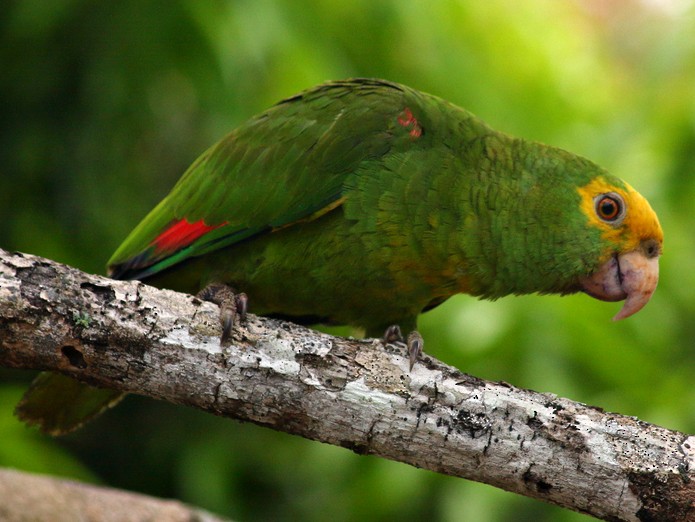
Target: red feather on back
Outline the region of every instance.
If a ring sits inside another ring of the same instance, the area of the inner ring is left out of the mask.
[[[202,236],[207,233],[226,224],[225,222],[215,225],[206,225],[202,219],[192,223],[185,218],[175,222],[153,240],[151,244],[155,249],[154,254],[156,256],[163,253],[170,253],[175,252],[189,245]]]

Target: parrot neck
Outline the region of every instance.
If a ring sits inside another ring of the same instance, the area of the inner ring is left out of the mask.
[[[558,149],[493,133],[479,140],[475,151],[461,162],[459,190],[447,197],[458,198],[449,207],[455,210],[448,227],[444,227],[443,234],[449,236],[442,244],[458,242],[458,255],[449,257],[449,272],[456,276],[457,291],[492,299],[511,294],[552,293],[565,294],[579,291],[578,278],[593,271],[600,254],[593,245],[598,245],[597,233],[585,229],[585,218],[579,210],[580,198],[577,191],[558,189],[567,186],[567,176],[577,177],[577,186],[581,186],[598,167],[585,160]],[[585,230],[580,236],[571,231]],[[471,161],[472,156],[479,158],[475,163]]]

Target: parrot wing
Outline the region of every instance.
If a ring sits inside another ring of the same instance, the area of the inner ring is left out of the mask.
[[[248,121],[209,149],[193,163],[169,194],[133,231],[109,260],[109,275],[121,279],[142,279],[193,256],[198,256],[233,244],[253,236],[319,217],[342,205],[344,181],[363,162],[378,159],[391,149],[396,127],[407,134],[409,128],[397,117],[403,110],[404,87],[386,82],[362,79],[330,83],[289,98]]]

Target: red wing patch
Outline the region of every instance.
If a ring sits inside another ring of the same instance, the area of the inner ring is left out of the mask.
[[[409,133],[412,139],[418,139],[422,134],[422,129],[417,120],[410,109],[407,106],[401,113],[398,117],[398,123],[404,127],[410,130]]]
[[[207,233],[226,224],[226,222],[215,225],[206,225],[202,219],[192,223],[184,218],[174,222],[163,232],[152,241],[151,245],[155,247],[155,255],[166,252],[175,252],[189,245],[202,236]]]

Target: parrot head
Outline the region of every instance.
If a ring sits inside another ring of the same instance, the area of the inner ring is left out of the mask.
[[[581,209],[588,221],[588,225],[599,230],[603,249],[597,270],[579,280],[582,291],[595,298],[606,301],[625,301],[623,306],[613,319],[618,320],[626,318],[641,310],[649,300],[656,288],[659,274],[658,260],[662,251],[663,233],[657,217],[645,198],[626,183],[614,183],[604,176],[598,176],[584,186],[578,189],[581,201]]]

